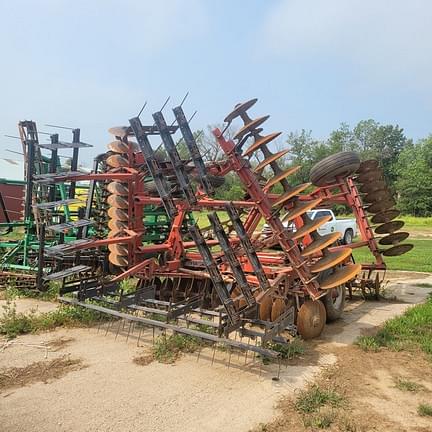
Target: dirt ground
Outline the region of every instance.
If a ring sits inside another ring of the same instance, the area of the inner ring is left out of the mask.
[[[412,304],[423,301],[431,288],[414,286],[418,283],[432,283],[432,275],[398,275],[387,287],[387,293],[398,300],[376,302],[359,300],[349,302],[343,320],[327,326],[321,338],[306,345],[306,355],[281,368],[280,381],[272,380],[279,373],[277,364],[263,366],[257,357],[233,354],[228,369],[228,352],[216,351],[212,366],[212,349],[202,350],[198,361],[198,354],[187,354],[171,365],[154,362],[144,366],[136,364],[133,359],[151,349],[152,331],[145,333],[137,347],[138,332],[132,332],[127,340],[128,326],[119,328],[119,334],[116,339],[117,326],[86,329],[61,329],[43,334],[22,336],[9,343],[0,340],[0,429],[6,432],[29,431],[204,431],[247,431],[257,428],[259,424],[270,424],[268,430],[303,430],[298,421],[290,425],[278,424],[280,413],[289,413],[291,397],[299,390],[318,377],[323,370],[328,374],[341,363],[347,366],[332,378],[348,391],[354,392],[360,411],[350,410],[354,418],[361,412],[378,419],[372,423],[378,427],[363,430],[396,431],[421,431],[432,430],[432,425],[424,418],[416,415],[414,408],[420,395],[399,394],[393,383],[396,376],[416,376],[427,367],[420,358],[393,358],[394,353],[365,354],[351,345],[357,336],[371,330],[387,319],[402,312]],[[422,374],[426,389],[432,390],[432,380],[430,370]],[[55,361],[55,373],[48,373],[49,367]],[[2,379],[8,383],[2,387]]]

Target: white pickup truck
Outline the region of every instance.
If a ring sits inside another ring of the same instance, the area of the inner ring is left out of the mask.
[[[318,228],[318,234],[323,235],[334,232],[341,232],[341,239],[344,244],[349,244],[357,234],[357,228],[356,219],[336,219],[336,218],[332,210],[328,209],[314,209],[306,213],[313,220],[318,217],[322,217],[330,215],[331,219],[326,223],[322,225]],[[268,238],[272,233],[272,232],[269,226],[265,224],[262,231],[263,238]],[[291,230],[295,230],[295,227],[293,223],[288,223],[282,216],[281,220],[284,226]]]

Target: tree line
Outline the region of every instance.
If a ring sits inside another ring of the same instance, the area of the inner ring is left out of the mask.
[[[290,149],[289,153],[280,162],[282,167],[290,165],[300,165],[301,169],[288,179],[294,184],[309,182],[309,174],[313,165],[329,155],[342,151],[355,151],[360,154],[361,161],[373,158],[378,160],[383,170],[385,179],[397,202],[397,206],[403,213],[418,216],[432,216],[432,135],[415,142],[406,136],[403,129],[397,125],[383,125],[373,119],[360,121],[353,129],[347,123],[342,123],[339,128],[331,132],[327,139],[315,139],[310,130],[302,130],[298,132],[291,132],[284,141],[280,141],[273,145],[273,150]],[[217,189],[217,198],[236,200],[243,198],[244,192],[236,175],[227,175],[225,179],[225,183]],[[198,144],[208,160],[215,160],[223,157],[209,132],[210,126],[206,132],[200,131],[196,132]],[[254,165],[258,163],[258,159],[252,158],[250,162]]]

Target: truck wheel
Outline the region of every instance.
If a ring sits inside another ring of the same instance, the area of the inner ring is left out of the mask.
[[[359,155],[355,152],[340,152],[325,158],[313,166],[310,173],[310,181],[316,186],[324,186],[335,181],[336,177],[347,177],[355,172],[360,167],[360,160]]]
[[[326,295],[320,298],[326,310],[326,318],[327,322],[331,322],[337,320],[342,316],[345,304],[346,290],[344,284],[337,287],[333,288],[328,291]],[[318,280],[321,281],[328,277],[332,273],[333,269],[329,269],[320,273]]]
[[[346,245],[352,243],[353,239],[353,230],[349,228],[349,229],[346,230],[343,237],[343,243]]]

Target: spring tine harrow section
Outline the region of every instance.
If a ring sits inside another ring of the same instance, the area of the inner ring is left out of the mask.
[[[131,118],[129,121],[142,152],[149,172],[153,178],[163,204],[168,215],[172,218],[178,214],[173,198],[170,192],[161,168],[152,148],[148,138],[145,133],[139,118]]]
[[[239,238],[243,248],[253,268],[255,276],[256,276],[259,282],[260,287],[263,292],[270,289],[270,284],[266,276],[263,268],[261,263],[248,235],[237,211],[232,203],[225,205],[225,208],[228,215]]]
[[[219,297],[229,317],[231,324],[235,325],[240,323],[240,314],[235,310],[234,303],[230,296],[224,281],[217,264],[210,250],[197,225],[189,226],[189,231],[203,259],[203,262],[208,272]]]
[[[219,243],[230,266],[236,281],[241,291],[248,306],[255,306],[256,302],[248,282],[240,264],[226,234],[216,213],[210,213],[208,218],[219,241]]]
[[[198,172],[199,176],[199,180],[204,190],[209,196],[213,195],[215,191],[208,178],[206,168],[199,149],[194,136],[190,128],[189,122],[187,120],[184,114],[182,107],[178,106],[173,109],[174,114],[189,152],[191,156],[193,162]]]
[[[153,114],[153,118],[157,126],[164,145],[176,175],[180,187],[186,199],[190,205],[194,205],[197,201],[195,195],[185,171],[184,164],[181,159],[176,148],[175,144],[164,118],[162,112],[157,112]]]

